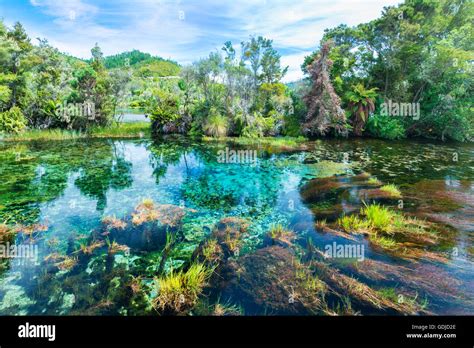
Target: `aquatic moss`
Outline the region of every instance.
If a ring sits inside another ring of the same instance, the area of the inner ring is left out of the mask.
[[[319,162],[311,165],[315,170],[319,178],[323,178],[330,177],[337,175],[346,174],[347,172],[352,166],[351,164],[340,162],[336,162],[327,160],[323,160]]]

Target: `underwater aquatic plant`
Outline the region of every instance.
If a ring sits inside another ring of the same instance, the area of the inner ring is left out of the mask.
[[[249,224],[247,220],[237,217],[225,217],[220,220],[217,224],[215,228],[212,233],[212,238],[215,238],[223,251],[225,257],[231,256],[236,254],[240,248],[242,244],[242,237],[244,233],[246,233]]]
[[[77,258],[66,256],[65,256],[63,261],[59,262],[60,263],[54,264],[61,270],[69,270],[73,268],[77,263]]]
[[[202,249],[202,254],[207,261],[212,262],[217,261],[219,258],[221,249],[220,248],[218,243],[216,239],[210,239],[208,240],[207,240],[203,248]]]
[[[391,197],[395,198],[399,198],[402,196],[400,191],[398,187],[396,185],[392,184],[388,184],[381,187],[380,190],[390,194]]]
[[[167,204],[159,205],[155,205],[151,199],[145,199],[137,206],[134,213],[132,213],[132,223],[137,226],[138,226],[146,222],[155,221],[159,221],[161,224],[171,226],[169,227],[174,227],[179,224],[186,213],[185,209],[178,206]]]
[[[213,271],[213,268],[208,268],[202,264],[197,264],[197,263],[190,266],[190,268],[185,272],[182,270],[177,273],[172,272],[166,276],[161,278],[155,279],[156,289],[159,295],[153,300],[152,304],[154,308],[166,312],[179,313],[190,308],[195,305],[197,300]]]
[[[45,262],[52,261],[62,260],[67,257],[64,255],[62,255],[56,252],[49,254],[43,258]]]
[[[102,223],[104,223],[108,228],[121,229],[123,229],[122,230],[126,228],[127,224],[126,222],[113,216],[107,216],[102,219]]]
[[[93,241],[92,243],[88,245],[86,244],[82,244],[80,245],[80,249],[83,253],[88,255],[92,254],[94,250],[103,246],[104,246],[104,242],[100,241]]]
[[[119,244],[115,240],[111,242],[108,239],[107,241],[108,249],[108,253],[112,255],[117,253],[118,252],[122,252],[129,253],[130,249],[128,246]]]
[[[48,239],[48,241],[46,242],[49,247],[53,248],[59,245],[59,239],[57,237],[53,237],[53,238]]]
[[[142,280],[140,276],[136,277],[132,276],[132,279],[130,283],[130,287],[133,293],[136,294],[140,293],[142,291],[142,287],[141,280]]]
[[[26,225],[20,225],[22,224],[16,226],[16,232],[22,233],[30,238],[33,238],[36,233],[36,235],[42,232],[49,230],[47,225],[36,223],[38,224],[33,224],[25,226]]]

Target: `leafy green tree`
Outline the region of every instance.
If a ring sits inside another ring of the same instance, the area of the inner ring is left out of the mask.
[[[473,93],[472,64],[474,58],[472,41],[473,31],[474,5],[472,1],[458,0],[407,0],[402,4],[385,8],[380,18],[354,27],[340,26],[326,31],[322,41],[333,40],[336,44],[329,57],[334,62],[330,77],[337,93],[345,97],[352,87],[359,83],[376,87],[384,100],[399,103],[420,103],[420,117],[405,117],[395,123],[404,127],[408,136],[422,136],[430,138],[465,140],[473,139],[472,97]],[[350,101],[344,98],[342,106],[348,107]],[[307,59],[306,63],[318,53],[316,52]]]

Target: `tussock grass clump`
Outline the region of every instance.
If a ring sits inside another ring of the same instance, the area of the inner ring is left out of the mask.
[[[373,204],[363,207],[361,210],[361,214],[365,216],[365,219],[369,227],[379,231],[389,232],[391,224],[394,219],[396,214],[385,207],[378,204]]]
[[[141,203],[137,208],[139,211],[140,207],[142,209],[153,209],[155,206],[154,201],[150,198],[144,198]]]
[[[242,307],[238,305],[232,303],[228,300],[222,303],[219,297],[216,302],[211,303],[208,298],[200,298],[196,305],[192,308],[192,314],[198,316],[240,316],[244,314],[244,311]]]
[[[158,295],[153,301],[152,303],[155,308],[165,312],[179,313],[190,308],[196,304],[198,298],[211,275],[212,275],[213,269],[207,267],[202,264],[193,264],[186,272],[180,271],[177,273],[172,272],[166,276],[161,278],[155,279],[156,288]]]
[[[395,252],[399,255],[404,257],[413,258],[428,257],[432,259],[443,259],[437,255],[425,249],[426,246],[435,245],[443,236],[439,232],[444,230],[439,226],[433,223],[418,219],[415,217],[406,216],[387,207],[376,204],[366,205],[360,210],[360,215],[342,216],[335,222],[339,227],[346,232],[366,234],[372,244],[388,251]]]
[[[327,226],[327,220],[325,219],[320,219],[322,220],[318,220],[316,223],[316,227],[320,228],[321,229]]]
[[[387,193],[392,197],[395,198],[399,198],[402,196],[400,191],[398,187],[396,185],[392,184],[388,184],[381,187],[380,190]]]
[[[379,236],[377,234],[370,236],[370,241],[374,244],[375,244],[383,248],[384,249],[393,249],[397,248],[397,242],[389,237]]]
[[[367,228],[367,224],[366,221],[361,220],[357,215],[344,215],[344,216],[338,219],[336,223],[346,232],[351,233],[349,232],[354,232],[358,233]]]
[[[276,224],[271,226],[270,230],[267,235],[269,237],[273,240],[281,241],[282,242],[286,244],[291,244],[292,240],[296,237],[295,236],[294,232],[290,231],[280,224]]]
[[[367,182],[368,184],[373,185],[380,185],[383,183],[380,180],[375,177],[370,177]]]
[[[418,298],[418,294],[413,295],[415,296],[410,296],[406,294],[399,292],[394,288],[382,288],[376,291],[379,296],[394,303],[403,304],[408,308],[412,310],[413,312],[419,310],[425,310],[428,305],[428,300],[426,299],[419,301]]]

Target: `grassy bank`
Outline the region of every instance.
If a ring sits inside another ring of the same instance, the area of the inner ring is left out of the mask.
[[[146,122],[134,122],[132,123],[120,123],[105,127],[95,127],[83,132],[77,131],[56,129],[38,130],[30,130],[17,134],[10,134],[2,136],[0,139],[4,141],[23,141],[46,140],[63,140],[83,138],[135,138],[147,136],[150,134],[150,123]]]
[[[237,144],[242,145],[251,145],[258,144],[268,146],[283,148],[297,148],[303,145],[307,140],[306,138],[302,137],[267,137],[257,138],[235,137],[221,137],[217,138],[211,137],[203,137],[203,141],[212,142],[228,142]]]

